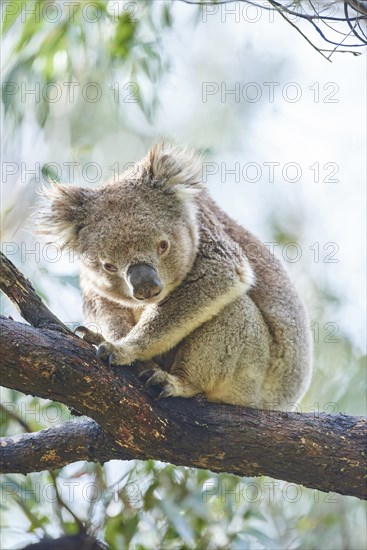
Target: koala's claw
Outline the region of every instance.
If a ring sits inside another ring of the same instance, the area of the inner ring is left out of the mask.
[[[169,379],[169,375],[167,372],[157,368],[158,369],[152,369],[146,370],[140,373],[139,377],[143,378],[147,378],[145,383],[145,387],[156,386],[162,386],[162,389],[156,399],[160,399],[173,396],[174,394],[174,389]]]
[[[97,346],[101,344],[104,340],[102,334],[92,331],[86,327],[84,326],[78,326],[74,331],[74,333],[80,332],[82,335],[82,339],[89,343]]]
[[[157,399],[161,399],[163,398],[170,397],[172,396],[172,392],[170,387],[167,386],[163,388],[163,389],[158,396]]]
[[[147,369],[149,370],[145,370],[139,373],[138,376],[139,378],[146,379],[146,381],[145,386],[148,381],[154,374],[157,371],[154,369]]]
[[[167,380],[167,373],[164,371],[156,369],[151,370],[143,371],[140,376],[147,376],[148,378],[145,383],[145,387],[147,387],[155,385],[163,385]]]
[[[107,341],[103,341],[103,343],[99,345],[96,354],[97,359],[107,362],[109,366],[127,366],[133,363],[123,349]]]
[[[108,342],[104,342],[99,345],[96,354],[97,359],[110,362],[109,363],[109,365],[111,365],[114,358],[113,356],[114,346]]]
[[[100,345],[97,350],[96,355],[97,359],[100,360],[104,360],[105,358],[105,351],[106,351],[104,346],[102,345]]]

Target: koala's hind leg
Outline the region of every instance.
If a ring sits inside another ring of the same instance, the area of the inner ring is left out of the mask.
[[[173,349],[159,357],[143,362],[138,361],[133,365],[138,367],[139,377],[145,380],[145,387],[158,385],[163,388],[159,394],[158,398],[179,396],[188,398],[200,393],[200,388],[194,387],[186,377],[171,373],[172,368],[174,363],[177,362],[180,355],[179,350],[181,343]]]
[[[169,373],[156,366],[156,367],[151,370],[145,370],[140,373],[139,377],[147,379],[145,383],[145,387],[157,385],[163,388],[157,398],[172,397],[184,397],[188,398],[200,393],[200,388],[193,386],[187,377]]]
[[[228,305],[217,315],[198,328],[181,343],[170,370],[171,375],[176,377],[200,393],[204,394],[210,401],[224,401],[228,403],[233,402],[234,382],[231,375],[235,370],[243,346],[242,337],[242,328],[244,320],[244,316],[241,305],[242,298]]]
[[[180,343],[176,355],[170,368],[169,375],[165,374],[164,378],[174,386],[169,395],[189,397],[198,393],[204,394],[209,401],[256,407],[261,404],[261,392],[269,361],[268,332],[263,320],[252,300],[245,294],[240,298],[228,305],[216,316],[205,323]]]
[[[163,385],[162,397],[172,396],[191,397],[199,393],[204,394],[210,401],[223,402],[235,404],[249,404],[253,402],[254,396],[259,394],[262,381],[262,375],[254,375],[253,366],[257,359],[253,346],[251,345],[244,364],[244,352],[246,348],[249,326],[252,331],[255,319],[256,309],[250,298],[246,295],[225,307],[219,314],[198,328],[181,342],[177,347],[175,355],[170,365],[165,365],[166,372],[158,368],[144,374],[148,378],[147,385]],[[254,331],[255,339],[258,334]]]
[[[205,323],[182,341],[176,348],[174,357],[161,368],[157,367],[151,370],[143,371],[139,376],[147,379],[145,386],[159,385],[163,388],[158,397],[184,397],[188,398],[200,393],[206,394],[208,389],[215,385],[216,380],[221,376],[220,372],[226,362],[226,342],[227,336],[221,321],[222,313],[215,318]]]

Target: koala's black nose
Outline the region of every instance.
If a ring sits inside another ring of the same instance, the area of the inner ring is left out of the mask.
[[[159,295],[163,288],[162,284],[159,279],[156,270],[151,266],[147,264],[135,264],[137,265],[130,266],[127,273],[128,280],[132,287],[134,297],[140,300],[151,298]]]

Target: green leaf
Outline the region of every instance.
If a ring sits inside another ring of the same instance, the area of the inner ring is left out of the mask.
[[[69,535],[73,535],[79,533],[79,527],[75,521],[63,521],[63,526],[65,530],[65,533]]]
[[[128,54],[133,37],[134,37],[137,26],[137,24],[131,20],[130,14],[124,14],[118,18],[118,20],[114,36],[110,47],[111,55],[116,58],[125,58]]]
[[[30,526],[29,526],[27,531],[29,532],[33,532],[37,529],[39,529],[41,525],[47,525],[49,522],[49,517],[45,515],[41,516],[37,515],[37,518],[31,522]]]
[[[43,26],[45,21],[40,15],[41,7],[41,0],[36,0],[33,6],[33,10],[28,14],[23,26],[21,37],[16,45],[15,50],[18,54],[25,47],[40,30]]]
[[[113,548],[128,548],[131,540],[137,532],[137,528],[140,520],[139,515],[137,514],[129,518],[125,518],[121,515],[116,516],[108,519],[105,532],[105,537],[106,543],[110,545]]]
[[[158,502],[160,507],[165,514],[167,518],[170,523],[174,528],[177,533],[190,548],[193,548],[195,544],[195,538],[194,533],[192,529],[186,519],[181,512],[172,501],[166,499]]]
[[[163,8],[162,17],[163,24],[168,27],[171,27],[173,22],[173,20],[170,7],[169,5],[165,4]]]

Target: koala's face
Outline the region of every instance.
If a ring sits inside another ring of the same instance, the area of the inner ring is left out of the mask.
[[[89,279],[95,288],[104,295],[130,306],[155,303],[164,299],[171,290],[180,283],[191,268],[197,251],[197,228],[192,204],[188,205],[173,194],[165,194],[162,190],[138,188],[130,183],[106,186],[90,204],[83,225],[78,234],[78,252]]]
[[[45,218],[48,228],[53,227],[64,236],[64,241],[77,251],[83,264],[83,271],[92,287],[104,296],[131,307],[161,302],[183,280],[192,267],[198,248],[198,224],[196,210],[196,195],[201,189],[197,159],[180,149],[171,146],[157,145],[151,151],[148,157],[139,164],[133,177],[129,174],[123,175],[118,183],[112,183],[95,191],[71,186],[55,186],[50,194],[51,208]]]

